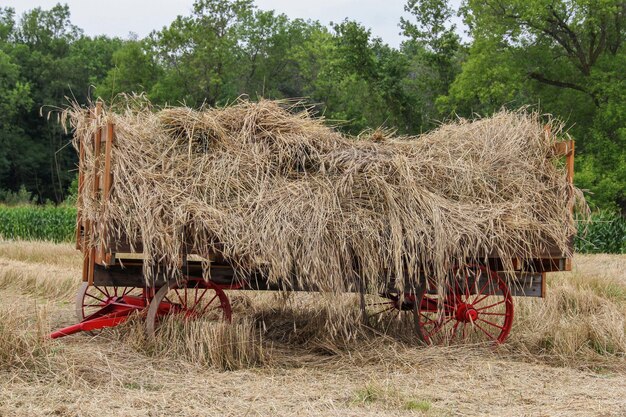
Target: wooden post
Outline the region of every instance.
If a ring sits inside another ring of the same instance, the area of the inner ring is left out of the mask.
[[[570,146],[566,155],[567,180],[573,187],[574,181],[574,172],[575,150],[575,141],[571,141]],[[568,257],[565,261],[565,266],[564,271],[572,271],[572,259]],[[574,205],[571,206],[572,217],[574,213]]]
[[[79,160],[78,167],[79,171],[77,199],[76,203],[77,207],[76,234],[75,238],[76,240],[76,249],[83,251],[82,250],[82,232],[83,228],[82,209],[82,195],[84,187],[84,165],[85,152],[83,140],[81,137],[79,140]]]
[[[111,165],[112,149],[115,138],[114,127],[113,123],[108,122],[107,127],[105,145],[105,155],[103,179],[104,183],[102,199],[103,209],[109,201],[112,185],[112,179]],[[100,249],[100,257],[103,263],[107,265],[111,263],[111,254],[104,245],[108,242],[103,240]],[[106,223],[101,225],[102,238],[106,240],[107,230]]]
[[[559,142],[554,145],[554,153],[555,157],[566,157],[566,178],[569,184],[573,185],[574,179],[574,172],[575,150],[575,141],[572,140],[568,141]],[[566,258],[563,270],[566,271],[572,271],[572,261],[570,258]],[[574,207],[572,205],[571,209],[573,214]]]
[[[566,169],[567,181],[571,184],[573,184],[574,178],[574,169],[575,147],[575,141],[571,140],[569,141],[559,142],[554,145],[554,153],[556,157],[566,157]]]
[[[102,130],[99,126],[100,118],[102,111],[102,102],[98,101],[96,105],[96,117],[95,121],[97,128],[94,140],[94,156],[93,179],[92,197],[95,201],[98,196],[100,185],[99,171],[101,147],[102,135]],[[96,249],[93,245],[93,243],[90,239],[89,266],[87,285],[93,285],[94,272],[96,260]],[[89,232],[90,238],[92,238],[94,225],[89,224]]]
[[[574,180],[574,168],[575,146],[575,141],[570,141],[570,147],[566,155],[567,177],[568,180],[570,184],[573,184]]]
[[[84,220],[82,216],[82,210],[84,201],[85,183],[84,185],[86,168],[85,163],[85,147],[91,144],[91,140],[86,144],[84,138],[81,138],[79,145],[79,182],[77,202],[78,211],[77,214],[77,248],[80,248],[83,256],[82,277],[83,282],[89,282],[89,270],[90,260],[88,243],[88,239],[90,231],[90,224],[89,220]],[[94,112],[90,110],[89,118],[89,122],[94,123],[96,116]],[[82,236],[80,234],[82,228]]]

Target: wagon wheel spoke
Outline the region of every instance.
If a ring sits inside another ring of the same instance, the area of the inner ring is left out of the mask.
[[[477,304],[481,301],[489,295],[487,295],[485,296],[479,300],[480,295],[483,295],[483,292],[486,287],[489,283],[491,281],[487,280],[486,281],[484,285],[483,285],[476,295],[476,296],[472,302],[472,304],[476,305]]]
[[[205,288],[201,295],[198,298],[198,293],[196,290],[195,296],[195,300],[192,309],[195,309],[198,305],[200,301],[204,296],[208,290],[208,288]]]
[[[133,287],[126,287],[123,292],[121,296],[124,297],[122,296],[128,295],[134,291],[136,289]]]
[[[225,292],[219,287],[211,282],[198,279],[191,279],[182,283],[173,282],[160,288],[156,293],[149,306],[146,316],[146,323],[148,334],[154,336],[161,321],[161,317],[169,310],[163,310],[162,303],[170,304],[169,315],[179,315],[186,319],[191,319],[205,315],[210,311],[220,311],[219,320],[230,321],[232,312],[229,299]],[[215,318],[213,315],[207,316],[211,319]],[[193,294],[189,294],[188,291],[193,291]],[[175,299],[178,303],[174,302]]]
[[[481,330],[487,337],[493,341],[496,341],[496,339],[492,334],[488,332],[476,322],[473,322],[472,325]]]
[[[143,289],[132,287],[111,287],[91,285],[84,281],[78,289],[75,301],[75,311],[76,317],[79,322],[96,313],[103,308],[110,304],[120,305],[125,303],[122,297],[141,290],[143,295]],[[99,333],[99,329],[86,332],[92,335]]]
[[[486,309],[488,309],[495,306],[500,305],[506,302],[506,300],[502,300],[500,301],[495,303],[488,306],[482,307],[478,309],[475,310],[479,311],[482,311]]]
[[[94,286],[90,288],[93,288],[105,296],[106,298],[110,298],[110,297],[107,291],[106,292],[106,287],[104,287],[104,291],[101,287],[95,286]]]
[[[513,315],[513,305],[511,295],[503,279],[496,273],[481,266],[468,266],[456,270],[446,281],[444,294],[428,295],[423,291],[419,304],[418,325],[421,336],[427,344],[440,343],[450,343],[456,340],[464,340],[473,341],[481,338],[493,342],[501,343],[505,340],[511,330]],[[433,311],[433,303],[437,305],[437,312]]]
[[[98,301],[101,303],[104,303],[105,301],[106,300],[97,297],[89,293],[85,293],[85,296],[88,297],[89,297]],[[86,306],[89,305],[95,305],[93,304],[82,304]]]
[[[206,304],[202,310],[199,314],[200,315],[204,315],[206,312],[208,308],[218,296],[217,293],[210,301],[206,303]]]
[[[479,318],[478,320],[488,324],[492,326],[500,329],[502,330],[505,328],[502,326],[500,326],[492,322]]]

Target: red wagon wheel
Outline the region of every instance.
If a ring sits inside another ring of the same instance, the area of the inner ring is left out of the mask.
[[[361,297],[361,310],[365,320],[366,325],[375,330],[380,331],[384,334],[415,334],[415,317],[412,313],[415,305],[416,295],[411,293],[405,293],[402,298],[399,293],[385,293],[377,296],[363,294]]]
[[[159,289],[150,303],[146,317],[146,324],[148,335],[154,336],[161,317],[174,314],[186,319],[191,319],[199,317],[205,317],[210,319],[230,321],[232,313],[229,299],[223,289],[211,281],[206,281],[201,278],[190,278],[179,283],[174,280]]]
[[[416,310],[418,325],[418,334],[423,341],[428,344],[447,344],[459,342],[482,342],[503,343],[508,336],[512,327],[513,315],[513,302],[511,293],[506,283],[497,272],[489,270],[482,266],[471,265],[456,269],[446,284],[442,294],[430,294],[423,290]]]
[[[145,304],[147,305],[150,297],[147,296],[143,288],[131,287],[115,287],[88,285],[88,282],[83,282],[78,291],[75,304],[76,316],[79,322],[98,311],[108,304],[122,301],[124,297],[141,298],[145,300]]]
[[[142,305],[147,306],[151,297],[149,292],[143,288],[131,287],[117,287],[89,285],[87,282],[83,282],[78,290],[75,302],[75,311],[78,321],[81,322],[86,319],[101,311],[105,306],[116,303],[121,304],[128,304],[129,301],[134,305]],[[100,333],[101,329],[86,331],[93,336]]]

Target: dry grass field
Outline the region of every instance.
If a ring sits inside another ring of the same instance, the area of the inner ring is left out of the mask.
[[[236,321],[231,327],[206,323],[168,323],[155,342],[145,339],[139,319],[95,336],[80,334],[51,342],[43,337],[52,329],[74,322],[73,298],[79,282],[81,256],[71,246],[42,243],[0,242],[0,416],[163,416],[243,416],[288,415],[388,416],[411,415],[435,416],[478,415],[507,416],[626,416],[626,255],[576,256],[572,273],[550,274],[546,299],[516,299],[516,321],[508,344],[495,348],[481,346],[419,347],[416,343],[374,333],[359,326],[354,297],[331,300],[320,295],[298,294],[286,298],[275,294],[231,293]],[[342,304],[346,314],[341,321],[328,313],[331,304]]]

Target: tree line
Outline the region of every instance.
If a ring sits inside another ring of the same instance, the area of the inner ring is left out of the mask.
[[[108,36],[88,36],[71,22],[69,6],[59,4],[47,10],[35,8],[18,17],[12,8],[0,8],[0,197],[16,193],[22,186],[40,201],[62,202],[75,175],[76,156],[59,124],[41,115],[67,105],[67,97],[84,104],[97,96],[109,101],[120,93],[143,92],[157,105],[221,106],[244,94],[252,98],[305,98],[319,112],[347,133],[357,134],[365,129],[383,126],[408,134],[417,134],[436,127],[439,121],[458,116],[487,115],[503,107],[516,109],[527,105],[564,120],[577,143],[576,185],[589,191],[588,200],[596,207],[626,212],[626,54],[623,47],[626,34],[626,0],[465,0],[457,11],[447,0],[406,0],[407,17],[397,19],[404,39],[398,48],[390,47],[359,22],[348,19],[328,26],[314,20],[292,19],[278,12],[258,9],[252,0],[196,0],[191,15],[176,17],[169,25],[143,38],[122,39]],[[469,33],[465,40],[449,21],[457,13],[462,17]]]

